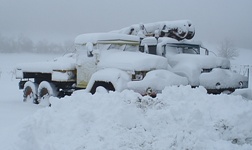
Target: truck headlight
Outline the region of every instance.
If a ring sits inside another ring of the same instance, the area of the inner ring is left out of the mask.
[[[154,92],[153,91],[151,87],[148,87],[146,90],[146,94],[149,95],[150,95]]]
[[[147,72],[145,71],[136,71],[135,74],[132,75],[132,80],[137,80],[135,81],[142,80],[144,78]]]
[[[220,89],[221,87],[221,85],[218,81],[215,86],[216,86],[216,89]]]
[[[143,79],[143,75],[141,74],[136,74],[135,79],[138,80],[142,80]]]
[[[157,94],[156,91],[152,91],[154,90],[150,87],[149,86],[146,90],[146,95],[151,96],[149,97],[155,98]]]

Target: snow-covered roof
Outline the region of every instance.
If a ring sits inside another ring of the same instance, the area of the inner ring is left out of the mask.
[[[101,43],[120,43],[139,44],[140,40],[140,38],[136,36],[130,35],[121,34],[115,33],[90,33],[88,34],[82,34],[76,37],[75,40],[75,44],[80,45],[85,44],[89,42],[94,43],[92,44]]]
[[[144,38],[141,42],[141,46],[146,45],[144,44],[151,45],[157,45],[157,41],[158,42],[156,38],[154,37],[148,37]]]

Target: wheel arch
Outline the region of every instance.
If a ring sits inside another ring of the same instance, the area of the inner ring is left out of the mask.
[[[101,86],[110,91],[115,91],[115,87],[114,86],[111,82],[101,81],[95,81],[90,91],[90,93],[94,94],[96,92],[96,88],[100,86]]]
[[[126,72],[119,69],[111,68],[105,68],[107,69],[103,69],[96,72],[92,75],[90,80],[88,84],[86,89],[88,92],[95,93],[95,89],[99,86],[102,86],[108,90],[117,91],[121,91],[127,88],[127,83],[132,80],[131,79],[130,76]]]

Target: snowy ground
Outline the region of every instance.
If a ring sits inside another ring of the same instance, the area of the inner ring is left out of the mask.
[[[22,91],[18,89],[18,83],[19,81],[15,79],[14,71],[14,67],[17,63],[30,61],[30,62],[50,60],[57,56],[55,55],[48,55],[36,54],[38,55],[30,54],[0,54],[0,92],[1,90],[0,106],[0,149],[5,150],[11,145],[13,145],[14,139],[18,134],[19,130],[19,126],[22,121],[25,117],[30,116],[36,112],[40,107],[36,105],[30,104],[26,104],[22,102]]]
[[[147,150],[156,149],[160,150],[165,149],[213,149],[234,150],[241,149],[252,150],[252,101],[239,96],[227,95],[208,95],[203,87],[192,89],[188,86],[178,87],[168,87],[154,99],[147,97],[143,97],[138,94],[131,91],[104,93],[98,93],[94,95],[80,91],[76,92],[73,96],[62,99],[52,98],[52,107],[45,107],[22,102],[22,91],[18,90],[18,83],[13,74],[13,67],[16,63],[23,62],[33,62],[43,60],[50,60],[57,55],[8,54],[0,54],[0,89],[1,93],[0,104],[0,149],[29,150],[56,150],[61,149],[65,150],[100,149],[140,149]],[[251,50],[240,54],[241,58],[248,58],[233,60],[236,64],[244,61],[249,64],[252,64],[250,57],[245,56],[252,56]]]

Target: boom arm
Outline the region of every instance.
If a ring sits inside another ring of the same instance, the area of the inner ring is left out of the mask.
[[[130,26],[116,31],[111,31],[113,32],[139,36],[141,38],[152,36],[153,37],[170,37],[179,40],[187,39],[191,39],[194,37],[195,31],[194,27],[191,22],[192,21],[186,20],[180,20],[178,21],[167,21],[151,23],[143,24],[135,24]]]

